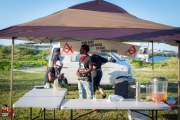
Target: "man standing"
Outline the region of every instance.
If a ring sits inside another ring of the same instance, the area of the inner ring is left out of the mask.
[[[79,97],[81,99],[85,99],[86,97],[86,93],[87,95],[87,99],[91,99],[92,97],[92,83],[91,76],[92,66],[92,62],[91,58],[88,54],[89,50],[90,50],[88,45],[82,45],[80,49],[80,54],[82,55],[79,61],[79,68],[76,73],[76,74],[78,77],[78,81]]]

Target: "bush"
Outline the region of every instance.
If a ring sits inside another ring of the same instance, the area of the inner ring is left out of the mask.
[[[46,56],[49,55],[48,51],[42,51],[41,54],[42,56]]]
[[[20,46],[16,49],[19,49],[15,52],[18,53],[20,53],[20,55],[35,55],[39,54],[40,51],[36,49],[29,48],[23,47],[25,46]]]
[[[1,53],[8,53],[9,55],[10,51],[8,48],[8,47],[2,46],[0,50]]]
[[[178,68],[178,60],[176,59],[172,59],[162,62],[154,63],[154,66],[158,68],[163,68],[176,69]]]
[[[178,67],[178,60],[174,58],[175,59],[166,60],[168,61],[154,63],[154,67],[157,68],[164,68],[173,69],[177,69]],[[146,62],[138,60],[129,60],[130,64],[133,64],[131,65],[135,68],[141,68],[146,67],[150,68],[152,65],[152,63],[148,62]]]
[[[178,60],[174,58],[170,60],[165,61],[167,62],[167,66],[172,69],[177,69],[178,67]]]
[[[143,67],[144,61],[136,60],[129,60],[129,62],[135,67],[133,68],[138,68]]]
[[[10,60],[6,59],[1,59],[0,62],[0,69],[3,70],[8,70],[12,67],[11,66]]]

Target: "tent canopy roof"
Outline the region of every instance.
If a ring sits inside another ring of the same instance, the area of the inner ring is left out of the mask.
[[[93,1],[87,2],[75,5],[71,7],[68,8],[72,9],[76,9],[87,10],[92,11],[107,12],[119,13],[123,13],[127,14],[129,13],[120,7],[105,1],[101,0],[95,0]]]

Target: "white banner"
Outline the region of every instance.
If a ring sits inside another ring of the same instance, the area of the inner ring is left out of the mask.
[[[90,52],[88,53],[92,53],[109,52],[114,52],[120,55],[132,57],[135,57],[138,52],[140,48],[140,46],[136,45],[128,44],[114,41],[100,40],[97,40],[93,41],[85,41],[69,42],[61,42],[60,44],[61,50],[61,54],[64,55],[73,55],[76,53],[74,52],[79,52],[82,44],[87,44],[90,48]]]

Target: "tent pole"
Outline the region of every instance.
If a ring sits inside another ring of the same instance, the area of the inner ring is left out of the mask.
[[[61,45],[59,41],[60,51],[60,57],[61,55]]]
[[[154,77],[154,51],[153,44],[153,40],[152,42],[152,77]]]
[[[149,62],[149,57],[150,59],[149,54],[150,56],[149,45],[149,41],[148,43],[148,50],[147,54],[148,54],[147,62]]]
[[[50,41],[50,53],[51,55],[52,47],[52,41]]]
[[[52,54],[52,40],[50,40],[50,59],[52,59],[52,56],[51,58]],[[48,69],[48,68],[53,66],[55,65],[51,65],[51,62],[50,62],[47,67],[47,71]]]
[[[178,120],[180,120],[180,42],[178,45]]]
[[[13,107],[12,102],[12,88],[13,76],[13,72],[14,58],[14,45],[15,37],[13,37],[12,40],[12,45],[11,58],[11,73],[10,86],[10,108],[12,108]],[[11,118],[12,120],[12,117]]]

